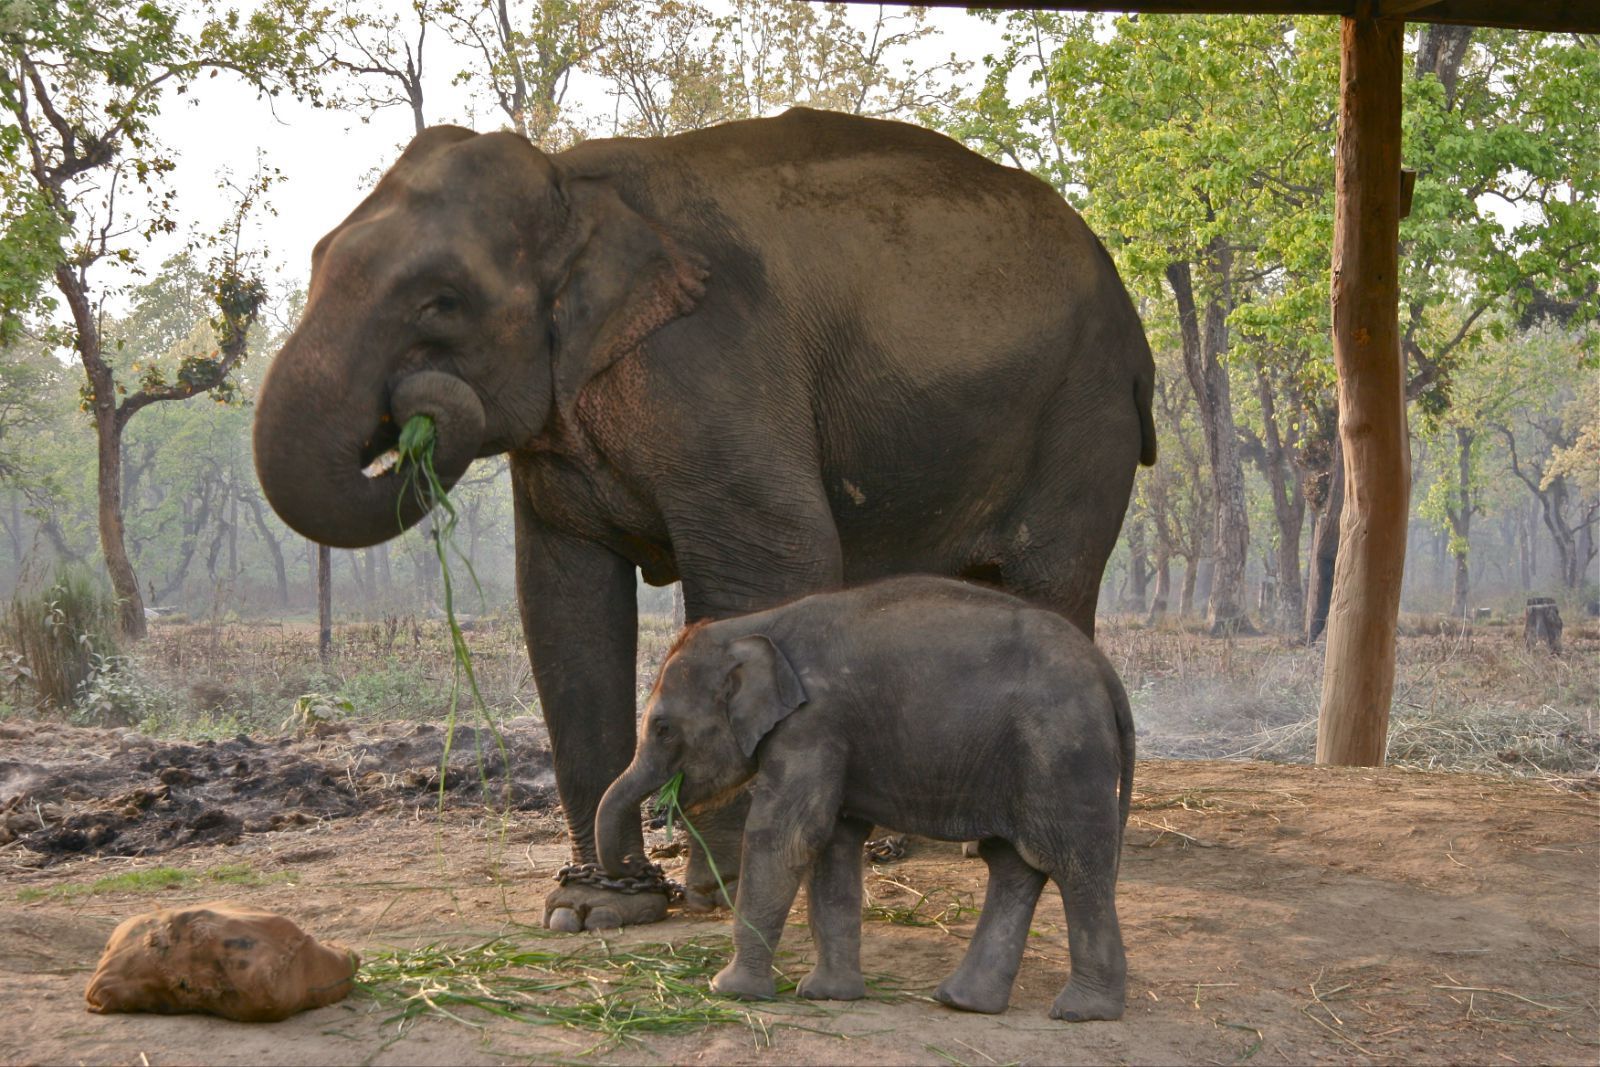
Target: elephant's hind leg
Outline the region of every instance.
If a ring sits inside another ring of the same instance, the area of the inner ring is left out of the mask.
[[[935,998],[945,1004],[965,1010],[993,1014],[1005,1010],[1020,963],[1037,901],[1047,876],[1024,861],[1011,844],[999,838],[988,838],[979,843],[979,853],[988,866],[989,880],[982,912],[971,944],[958,969],[937,988]]]
[[[1052,876],[1063,896],[1067,923],[1071,971],[1070,979],[1054,1002],[1049,1016],[1068,1021],[1112,1020],[1121,1018],[1125,1004],[1126,960],[1115,904],[1118,835],[1111,833],[1083,850],[1073,850],[1065,864],[1052,871]]]

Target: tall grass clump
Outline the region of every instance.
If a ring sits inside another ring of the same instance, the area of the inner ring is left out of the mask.
[[[73,708],[100,664],[116,654],[117,612],[114,598],[86,573],[73,567],[59,570],[53,583],[41,592],[16,594],[4,616],[4,640],[20,659],[12,664],[16,680],[30,683],[44,703],[65,709]]]

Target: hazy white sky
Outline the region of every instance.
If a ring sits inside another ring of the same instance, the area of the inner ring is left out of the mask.
[[[226,168],[242,179],[254,172],[257,150],[285,176],[269,196],[278,216],[261,218],[249,239],[269,249],[271,263],[302,280],[309,271],[310,250],[318,238],[339,223],[359,201],[378,170],[388,165],[413,134],[410,110],[399,106],[378,112],[366,123],[354,114],[313,108],[297,101],[280,99],[271,110],[236,80],[225,76],[199,83],[188,97],[170,97],[157,129],[180,159],[175,178],[182,216],[213,230],[228,213],[230,199],[217,190],[218,175]],[[425,115],[430,123],[455,122],[485,131],[500,126],[500,113],[450,81],[467,60],[438,29],[430,31],[425,56]],[[999,28],[957,9],[933,9],[928,17],[942,32],[922,46],[931,66],[954,52],[975,64],[969,78],[982,77],[981,58],[1001,45]],[[567,98],[586,115],[609,122],[614,104],[595,79],[575,79]],[[147,263],[152,270],[179,242],[174,239],[171,248],[155,247]],[[409,0],[373,0],[375,6],[409,10]],[[855,10],[864,21],[876,10],[865,6]]]

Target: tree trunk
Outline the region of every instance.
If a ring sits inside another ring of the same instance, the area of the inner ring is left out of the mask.
[[[1331,457],[1331,468],[1327,475],[1326,491],[1314,522],[1309,561],[1305,635],[1308,644],[1314,643],[1322,634],[1326,626],[1332,595],[1334,574],[1339,547],[1344,498],[1345,473],[1342,444],[1336,435]]]
[[[126,547],[122,499],[122,450],[123,422],[113,408],[101,412],[101,402],[98,396],[95,403],[98,453],[98,529],[107,569],[117,603],[121,633],[129,639],[142,639],[147,633],[143,596]]]
[[[1418,35],[1415,69],[1417,76],[1431,73],[1438,77],[1445,91],[1446,109],[1453,109],[1459,78],[1459,71],[1473,32],[1473,27],[1441,24],[1423,24]]]
[[[236,576],[239,572],[237,545],[238,516],[238,490],[231,470],[228,481],[229,503],[228,540],[228,573],[230,577]]]
[[[1520,509],[1515,512],[1515,532],[1521,589],[1525,592],[1531,588],[1532,579],[1531,556],[1529,540],[1528,516],[1525,510]]]
[[[381,542],[371,550],[377,554],[378,589],[387,604],[391,598],[393,585],[390,563],[389,542]]]
[[[319,628],[318,633],[318,649],[319,659],[325,663],[330,656],[331,648],[332,559],[331,550],[327,545],[316,545],[317,579],[316,584]]]
[[[1278,532],[1276,556],[1277,576],[1277,612],[1281,625],[1293,629],[1299,627],[1304,615],[1304,589],[1300,565],[1300,542],[1304,523],[1305,499],[1297,479],[1293,477],[1289,454],[1298,435],[1292,428],[1286,440],[1279,428],[1276,417],[1276,398],[1265,372],[1258,372],[1258,396],[1262,405],[1264,432],[1264,466],[1271,493]]]
[[[1469,541],[1472,516],[1475,505],[1472,494],[1471,477],[1471,457],[1475,434],[1470,428],[1458,427],[1455,432],[1457,447],[1457,488],[1455,506],[1446,509],[1451,528],[1450,551],[1454,561],[1452,616],[1456,618],[1467,618],[1470,595]]]
[[[288,608],[289,590],[285,562],[281,547],[266,523],[259,498],[251,494],[244,498],[262,542],[267,548],[273,565],[276,580],[280,607]]]
[[[1394,678],[1395,633],[1404,563],[1409,506],[1410,460],[1398,324],[1401,113],[1404,20],[1343,16],[1340,85],[1341,112],[1336,159],[1335,227],[1332,272],[1333,347],[1339,382],[1340,433],[1345,453],[1345,498],[1329,619],[1316,755],[1317,762],[1350,765],[1383,764]]]
[[[364,605],[370,602],[360,560],[356,551],[350,550],[341,552],[342,556],[347,559],[359,600]]]
[[[1541,504],[1536,498],[1530,505],[1528,517],[1528,540],[1530,589],[1533,581],[1537,579],[1539,571],[1538,535]]]
[[[1594,521],[1589,521],[1580,527],[1578,532],[1575,557],[1576,569],[1575,579],[1572,586],[1576,590],[1582,591],[1587,580],[1589,562],[1596,556],[1596,547],[1594,537]]]
[[[76,333],[75,344],[90,388],[89,409],[93,415],[97,437],[97,523],[104,559],[117,603],[120,628],[125,637],[139,640],[147,633],[143,596],[127,550],[122,500],[124,412],[119,410],[115,376],[103,357],[98,319],[82,280],[65,262],[56,266],[55,280],[71,311]]]
[[[21,536],[22,522],[22,514],[20,502],[20,492],[13,490],[8,494],[9,502],[10,520],[8,524],[8,532],[12,545],[13,570],[10,586],[14,589],[20,584],[24,562],[25,552]]]
[[[1185,558],[1185,564],[1184,581],[1180,591],[1179,618],[1186,618],[1192,615],[1195,595],[1197,572],[1197,562],[1192,558]]]
[[[1171,579],[1170,551],[1162,544],[1162,540],[1158,535],[1156,552],[1155,575],[1155,587],[1149,613],[1146,620],[1147,625],[1153,624],[1167,614],[1170,597]]]
[[[159,594],[155,594],[159,604],[171,602],[174,597],[181,597],[183,586],[195,552],[200,534],[209,520],[214,487],[213,480],[207,479],[201,483],[201,489],[194,497],[183,501],[183,535],[179,548],[180,555],[176,569],[164,584]]]
[[[418,528],[423,543],[421,549],[415,558],[419,582],[423,596],[423,606],[425,610],[433,605],[437,599],[437,586],[439,578],[439,561],[436,549],[437,530],[431,514],[419,521]]]
[[[1145,520],[1141,518],[1128,525],[1129,562],[1129,592],[1125,606],[1130,611],[1141,613],[1145,610],[1150,572]]]
[[[1186,372],[1197,400],[1211,467],[1214,508],[1214,574],[1208,599],[1207,624],[1212,635],[1252,630],[1244,609],[1244,578],[1248,552],[1248,529],[1242,465],[1227,372],[1220,360],[1228,345],[1226,318],[1228,309],[1220,297],[1212,296],[1205,305],[1203,329],[1194,295],[1190,263],[1176,261],[1165,270],[1177,304]],[[1217,243],[1212,250],[1217,277],[1226,279],[1228,252]]]

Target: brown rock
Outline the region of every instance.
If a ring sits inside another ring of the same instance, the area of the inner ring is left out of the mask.
[[[335,1003],[349,994],[360,958],[341,945],[318,943],[286,917],[218,902],[158,911],[126,919],[113,933],[84,994],[90,1012],[208,1013],[239,1021],[277,1021],[307,1009]]]

